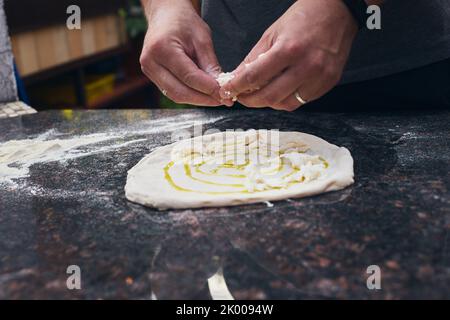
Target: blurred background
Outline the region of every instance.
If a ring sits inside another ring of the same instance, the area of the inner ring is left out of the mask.
[[[5,8],[16,67],[16,77],[18,81],[20,99],[38,110],[76,108],[89,109],[112,108],[146,108],[150,107],[181,108],[185,106],[175,104],[162,96],[156,87],[142,74],[139,63],[139,58],[147,26],[145,16],[139,0],[25,0],[5,0]],[[74,4],[81,7],[81,30],[69,30],[65,24],[69,16],[66,12],[67,7]],[[197,7],[199,1],[193,1]]]

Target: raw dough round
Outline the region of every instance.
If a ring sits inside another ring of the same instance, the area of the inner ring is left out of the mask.
[[[315,136],[298,132],[280,132],[273,130],[252,130],[244,132],[225,132],[202,136],[174,143],[154,150],[129,171],[125,188],[126,196],[129,200],[140,204],[160,209],[177,208],[192,208],[229,206],[310,196],[330,191],[343,189],[354,182],[353,159],[350,153],[346,148],[333,145]]]

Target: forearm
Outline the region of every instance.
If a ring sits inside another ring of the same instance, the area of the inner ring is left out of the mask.
[[[191,0],[141,0],[141,3],[145,11],[147,16],[149,12],[159,8],[159,7],[163,5],[174,6],[179,6],[181,5],[186,6],[189,8],[194,8]]]
[[[143,8],[144,8],[144,10],[146,13],[149,8],[152,1],[153,0],[140,0]]]

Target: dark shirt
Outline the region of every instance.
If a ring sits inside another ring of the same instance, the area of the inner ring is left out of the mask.
[[[364,29],[360,31],[354,43],[349,61],[343,76],[342,83],[368,80],[424,66],[450,57],[450,0],[388,0],[382,7],[382,30],[372,30]],[[296,1],[292,0],[203,0],[203,17],[213,31],[213,39],[220,63],[225,71],[231,71],[240,64],[268,27],[280,17]]]

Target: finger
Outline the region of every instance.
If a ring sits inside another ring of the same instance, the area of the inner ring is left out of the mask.
[[[299,73],[296,69],[291,68],[286,70],[264,87],[259,90],[249,94],[241,94],[239,97],[239,101],[246,106],[255,108],[268,106],[272,107],[278,104],[284,100],[301,85],[301,82],[304,81]]]
[[[155,83],[162,92],[166,93],[167,97],[173,101],[180,104],[188,104],[202,106],[218,106],[222,104],[220,102],[207,95],[197,91],[189,87],[183,83],[168,70],[162,66],[154,64],[151,69],[151,73],[148,68],[143,68],[144,73]]]
[[[237,96],[242,93],[260,88],[269,82],[273,78],[282,72],[288,65],[288,61],[280,57],[280,52],[275,45],[264,54],[259,56],[256,60],[244,65],[244,67],[238,68],[240,70],[235,72],[234,71],[235,77],[219,91],[222,98],[227,98]]]
[[[196,41],[194,45],[196,53],[196,60],[200,68],[215,79],[219,76],[222,71],[217,58],[211,38],[209,36],[200,40]],[[212,96],[216,99],[220,99],[221,103],[225,105],[230,107],[234,105],[234,101],[231,99],[221,99],[219,92],[220,89],[217,85],[215,90]]]
[[[207,37],[203,37],[194,43],[194,46],[196,54],[197,62],[200,69],[204,71],[215,79],[217,78],[222,71],[216,55],[213,43],[210,36],[205,36]]]
[[[255,61],[260,57],[264,55],[270,50],[272,46],[271,34],[267,31],[266,31],[258,42],[252,49],[240,65],[236,70],[237,71],[238,71],[246,66],[245,65],[249,64]]]
[[[176,78],[187,86],[199,92],[215,98],[216,100],[220,100],[219,90],[219,86],[215,78],[199,68],[185,52],[182,48],[173,48],[163,56],[165,57],[160,57],[157,62],[170,71]]]
[[[277,104],[273,105],[273,108],[278,110],[293,111],[305,105],[303,102],[309,103],[310,102],[314,100],[314,99],[309,97],[313,97],[312,90],[306,86],[303,86],[296,90],[295,90],[288,95],[284,100]],[[297,93],[303,101],[302,103],[296,96]]]

